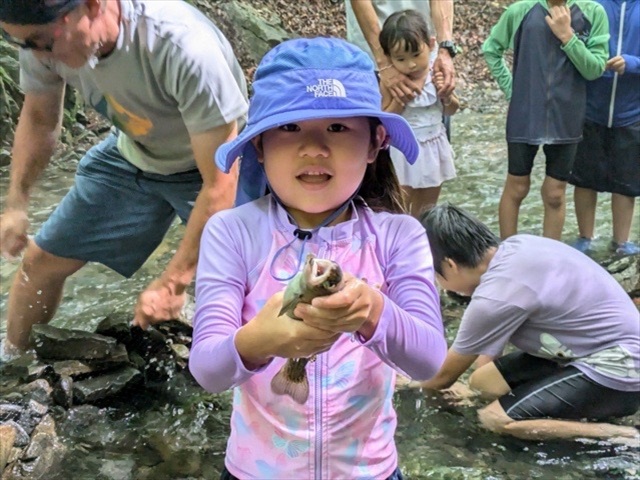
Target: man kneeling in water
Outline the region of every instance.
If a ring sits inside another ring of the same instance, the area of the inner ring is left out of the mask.
[[[439,372],[430,380],[420,384],[424,388],[443,389],[449,387],[482,355],[491,359],[470,376],[470,386],[488,398],[497,399],[478,412],[481,423],[490,430],[524,439],[572,438],[576,437],[609,438],[623,443],[638,444],[638,431],[633,427],[602,423],[610,419],[634,414],[640,405],[640,314],[627,294],[608,272],[584,254],[559,241],[530,235],[515,235],[502,242],[481,222],[455,206],[444,204],[432,209],[421,218],[431,247],[438,280],[442,287],[472,297],[464,314],[456,337]],[[520,350],[501,357],[507,343],[512,344]]]

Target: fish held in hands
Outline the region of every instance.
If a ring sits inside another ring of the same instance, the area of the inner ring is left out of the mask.
[[[331,294],[341,290],[343,286],[343,277],[342,270],[338,264],[330,260],[317,258],[312,254],[308,254],[303,269],[289,283],[284,293],[283,306],[278,315],[286,314],[293,319],[302,320],[293,313],[298,303],[310,303],[314,298]],[[309,385],[305,367],[311,358],[290,358],[271,381],[271,390],[278,395],[288,395],[301,405],[307,401],[309,393]]]

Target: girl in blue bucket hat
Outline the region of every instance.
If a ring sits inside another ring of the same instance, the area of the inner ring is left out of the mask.
[[[217,150],[216,163],[226,172],[239,157],[241,174],[238,203],[249,202],[211,217],[203,232],[196,284],[196,310],[190,368],[197,381],[211,393],[235,388],[231,427],[222,479],[401,478],[394,441],[396,417],[392,403],[396,371],[415,379],[430,379],[445,359],[446,347],[430,249],[424,231],[416,219],[402,213],[401,191],[386,148],[393,144],[411,163],[419,152],[412,130],[401,116],[384,112],[372,61],[358,47],[336,38],[287,40],[266,54],[255,73],[248,123],[241,135]],[[294,312],[301,322],[280,314],[285,285],[300,269],[307,253],[339,263],[344,273],[344,287],[336,293],[297,306]],[[272,391],[271,380],[289,358],[316,357],[307,367],[308,389],[303,395],[281,395]]]

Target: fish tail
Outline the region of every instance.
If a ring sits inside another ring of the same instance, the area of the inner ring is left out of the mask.
[[[309,360],[304,357],[299,359],[289,359],[277,374],[273,378],[271,382],[271,388],[274,393],[278,395],[288,395],[295,401],[300,404],[304,404],[307,400],[309,395],[309,385],[305,367]]]

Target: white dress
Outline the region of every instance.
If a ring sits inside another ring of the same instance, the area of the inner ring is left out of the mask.
[[[442,121],[443,107],[437,96],[435,87],[429,75],[420,95],[406,105],[402,115],[411,126],[419,144],[420,150],[419,156],[414,164],[410,165],[399,150],[391,148],[391,155],[396,172],[401,185],[417,188],[439,187],[444,181],[455,178],[454,154],[446,135],[446,130]]]

